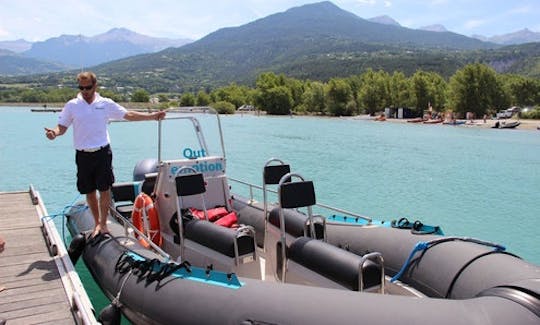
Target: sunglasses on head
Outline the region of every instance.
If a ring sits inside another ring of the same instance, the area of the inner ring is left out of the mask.
[[[82,91],[83,90],[89,90],[93,88],[94,86],[95,85],[85,86],[80,86],[79,84],[78,88]]]

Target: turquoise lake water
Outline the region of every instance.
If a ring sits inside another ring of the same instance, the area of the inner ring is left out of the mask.
[[[446,234],[474,237],[506,245],[507,250],[540,265],[540,241],[538,234],[540,227],[540,131],[484,129],[471,127],[396,123],[377,123],[370,121],[332,118],[288,117],[264,117],[235,115],[221,117],[227,153],[227,173],[233,177],[261,185],[263,164],[273,156],[291,164],[293,170],[314,181],[318,202],[342,208],[378,219],[389,220],[404,217],[433,225],[440,225]],[[0,191],[27,190],[30,183],[40,192],[50,214],[55,214],[79,198],[76,191],[74,154],[70,132],[52,142],[45,138],[43,127],[53,127],[57,121],[57,113],[32,113],[29,108],[1,107],[0,115]],[[156,122],[138,122],[134,128],[133,123],[115,123],[110,126],[116,177],[118,181],[131,181],[134,164],[141,159],[155,156]],[[81,276],[98,311],[107,303],[86,272]],[[167,154],[179,156],[183,148],[175,143]],[[209,117],[203,117],[201,124],[210,128]],[[182,129],[169,129],[171,133]],[[76,267],[83,270],[81,262]],[[233,182],[233,193],[237,187]]]

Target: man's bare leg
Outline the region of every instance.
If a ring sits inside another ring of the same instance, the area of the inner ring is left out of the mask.
[[[93,217],[94,221],[94,228],[92,232],[92,237],[96,236],[100,231],[99,227],[99,219],[100,213],[97,195],[97,190],[86,194],[86,199],[88,207],[89,207]]]
[[[99,226],[99,232],[104,233],[109,233],[109,231],[107,225],[107,221],[110,208],[111,200],[111,194],[110,190],[105,190],[107,191],[100,191],[99,206],[100,210],[98,228]]]

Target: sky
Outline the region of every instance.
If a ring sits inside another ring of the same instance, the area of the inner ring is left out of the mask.
[[[141,34],[156,37],[199,39],[212,32],[221,28],[239,26],[275,13],[305,4],[314,3],[319,1],[284,0],[111,0],[0,0],[0,41],[23,39],[34,42],[62,35],[76,35],[93,36],[104,33],[113,28],[126,28]],[[505,34],[526,28],[540,33],[540,0],[333,0],[334,5],[366,19],[387,14],[405,27],[416,28],[436,24],[441,24],[451,31],[467,36],[476,35],[491,36]]]

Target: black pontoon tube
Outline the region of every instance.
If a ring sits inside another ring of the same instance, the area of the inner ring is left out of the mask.
[[[495,243],[468,237],[444,237],[446,238],[437,239],[427,242],[421,241],[416,244],[398,273],[393,277],[391,278],[391,282],[397,281],[403,274],[409,266],[410,262],[416,253],[427,249],[433,246],[444,242],[453,241],[462,241],[471,242],[488,246],[493,246],[495,251],[505,251],[506,247]]]

